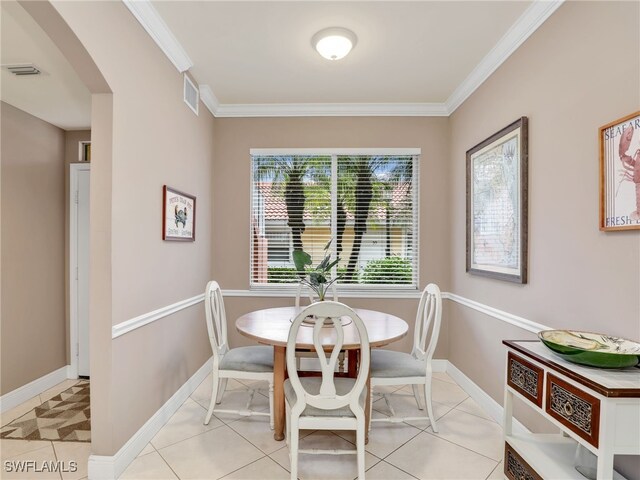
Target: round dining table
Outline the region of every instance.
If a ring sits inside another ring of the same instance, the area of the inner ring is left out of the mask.
[[[305,307],[291,307],[269,308],[247,313],[236,319],[236,328],[239,333],[260,343],[274,346],[274,438],[279,441],[284,439],[285,411],[284,382],[286,378],[286,347],[293,318]],[[359,315],[366,327],[371,348],[385,346],[406,336],[409,325],[402,319],[390,314],[371,310],[355,308],[354,311]],[[343,320],[344,342],[341,349],[348,351],[348,376],[355,377],[357,373],[355,359],[360,349],[358,334],[354,324],[348,320]],[[295,348],[313,350],[313,329],[303,325],[299,331]],[[322,331],[321,343],[327,347],[334,345],[336,337],[335,328],[327,328]],[[366,417],[367,431],[370,418],[370,382],[367,381]]]

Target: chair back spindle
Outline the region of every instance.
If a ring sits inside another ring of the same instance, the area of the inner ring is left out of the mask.
[[[442,306],[441,293],[439,287],[435,284],[431,283],[424,288],[420,301],[416,317],[414,336],[414,346],[411,354],[415,358],[421,360],[431,360],[433,356],[438,339],[440,329]]]
[[[211,281],[207,283],[205,298],[205,308],[207,327],[209,338],[213,353],[213,358],[215,368],[217,368],[221,358],[229,350],[227,336],[227,329],[226,316],[222,294],[219,284],[215,281]]]

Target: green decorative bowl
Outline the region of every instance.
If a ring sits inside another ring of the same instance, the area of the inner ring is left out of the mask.
[[[600,368],[618,368],[633,367],[640,363],[640,343],[622,338],[595,333],[564,330],[547,330],[539,332],[538,336],[545,346],[564,359],[574,363]]]

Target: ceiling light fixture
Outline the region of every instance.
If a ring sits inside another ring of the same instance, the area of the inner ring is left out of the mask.
[[[312,37],[312,45],[317,50],[320,55],[329,60],[338,60],[345,57],[352,49],[356,45],[357,39],[356,35],[351,31],[345,28],[337,27],[331,27],[320,31]]]

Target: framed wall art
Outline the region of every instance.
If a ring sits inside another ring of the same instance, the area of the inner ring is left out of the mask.
[[[640,111],[634,113],[603,126],[599,130],[600,164],[600,230],[605,231],[640,229]]]
[[[528,117],[522,117],[466,152],[467,168],[467,213],[466,271],[471,274],[484,276],[517,283],[527,284],[527,246],[528,230],[527,223],[528,173]]]
[[[162,239],[168,241],[195,241],[196,209],[196,197],[193,196],[164,185],[163,190],[163,226]]]

